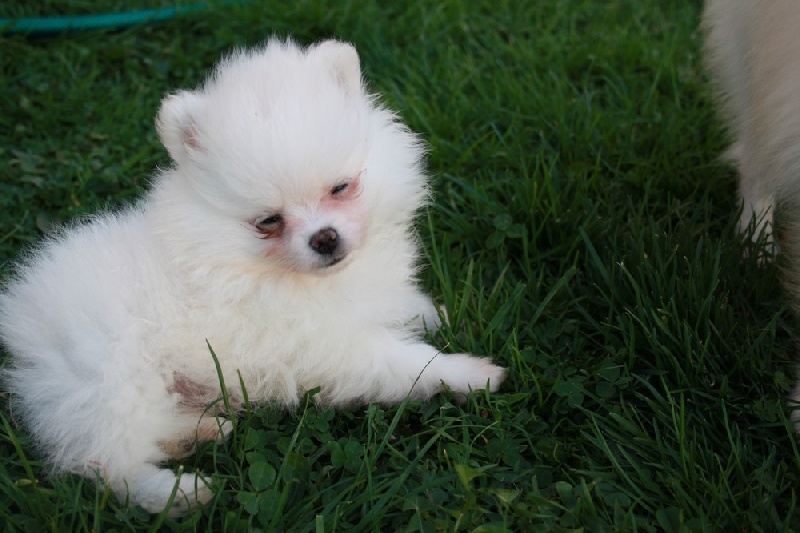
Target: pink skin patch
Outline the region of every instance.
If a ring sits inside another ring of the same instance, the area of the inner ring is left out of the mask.
[[[206,409],[220,394],[219,390],[196,382],[176,371],[173,374],[173,383],[168,389],[168,393],[175,393],[179,394],[180,398],[177,405],[184,410],[191,412],[202,411]]]

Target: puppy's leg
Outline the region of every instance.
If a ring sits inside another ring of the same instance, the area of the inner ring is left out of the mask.
[[[120,501],[142,506],[148,512],[157,513],[167,509],[169,516],[176,517],[184,514],[189,510],[206,503],[211,500],[213,493],[200,474],[179,472],[177,476],[172,470],[159,468],[157,464],[169,458],[163,449],[158,446],[161,422],[181,424],[181,420],[151,410],[153,425],[149,430],[143,426],[137,427],[135,419],[126,433],[108,442],[111,447],[102,461],[89,461],[83,469],[85,476],[94,471],[101,476],[103,481],[114,491]],[[168,509],[169,501],[177,485],[175,496]]]
[[[437,349],[420,342],[406,340],[387,335],[380,342],[376,342],[369,347],[364,359],[354,358],[352,367],[339,369],[330,373],[327,387],[323,384],[323,394],[329,394],[333,403],[347,403],[357,400],[361,400],[392,403],[401,401],[406,397],[425,399],[443,390],[443,385],[462,396],[472,391],[487,388],[496,392],[505,377],[505,369],[493,364],[489,358],[472,356],[465,354],[442,354]]]
[[[220,430],[213,416],[204,420],[199,418],[202,411],[184,412],[178,398],[165,387],[166,383],[147,373],[147,367],[144,371],[120,373],[116,381],[103,387],[92,406],[95,423],[102,430],[94,432],[96,453],[89,455],[107,483],[122,501],[141,506],[149,512],[157,513],[167,509],[170,516],[176,517],[211,500],[214,494],[200,474],[179,472],[177,476],[174,472],[157,466],[171,457],[160,443],[179,440],[190,433],[200,439],[218,438]],[[173,502],[169,503],[175,489]]]

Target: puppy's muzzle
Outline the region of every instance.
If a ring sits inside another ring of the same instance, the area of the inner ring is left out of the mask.
[[[340,243],[339,235],[335,229],[331,227],[327,227],[320,230],[313,234],[309,240],[309,246],[317,253],[324,256],[333,256],[339,247]]]

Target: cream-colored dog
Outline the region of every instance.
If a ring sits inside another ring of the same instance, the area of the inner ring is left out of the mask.
[[[766,237],[773,243],[774,209],[779,206],[785,232],[779,246],[787,256],[786,285],[795,300],[796,307],[800,308],[800,190],[800,2],[793,0],[707,0],[703,21],[707,32],[707,59],[734,142],[728,156],[737,165],[740,175],[740,192],[743,208],[739,224],[740,231],[752,227],[754,238]],[[795,401],[800,401],[800,387],[791,395]],[[794,420],[800,422],[800,411],[795,410]]]
[[[261,48],[234,53],[219,63],[202,87],[165,98],[157,119],[158,132],[175,165],[159,174],[146,198],[131,208],[70,227],[29,254],[9,280],[0,299],[0,334],[12,356],[5,383],[13,395],[14,414],[25,422],[54,470],[101,477],[118,495],[155,513],[165,508],[177,484],[177,497],[170,511],[175,516],[213,496],[202,475],[174,473],[158,464],[191,453],[195,441],[226,439],[232,424],[206,408],[220,395],[218,375],[208,345],[214,349],[233,402],[244,401],[240,375],[250,400],[294,406],[305,391],[321,386],[317,399],[329,405],[425,398],[440,391],[443,383],[457,393],[488,387],[495,391],[505,374],[487,358],[443,354],[418,339],[425,328],[439,325],[439,312],[415,284],[417,248],[410,225],[428,195],[421,142],[363,87],[357,52],[349,45],[331,40],[306,49],[274,39]]]
[[[740,171],[740,195],[743,207],[739,225],[741,232],[754,225],[756,239],[763,233],[771,236],[775,202],[800,191],[800,30],[800,3],[790,0],[707,0],[703,21],[707,31],[706,56],[727,122],[735,140],[728,154]]]

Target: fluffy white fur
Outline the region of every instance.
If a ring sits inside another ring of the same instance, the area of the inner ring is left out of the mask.
[[[728,154],[740,171],[740,194],[743,206],[739,227],[743,230],[755,223],[755,238],[764,234],[772,240],[774,208],[779,207],[782,230],[780,247],[787,256],[786,285],[795,302],[796,309],[800,311],[800,193],[800,3],[795,0],[707,0],[703,21],[707,32],[707,60],[735,141]],[[791,396],[795,402],[800,401],[800,385]],[[800,411],[795,410],[794,418],[796,425],[800,424]]]
[[[358,402],[397,402],[406,397],[426,398],[440,391],[443,383],[456,392],[499,386],[505,371],[485,358],[443,354],[418,339],[423,329],[439,325],[437,309],[415,284],[416,243],[410,229],[416,212],[428,197],[419,139],[364,91],[356,49],[332,40],[307,48],[274,39],[259,49],[237,52],[222,60],[201,88],[165,97],[157,120],[158,132],[175,165],[157,176],[151,191],[139,204],[120,213],[102,215],[69,228],[31,252],[0,295],[0,334],[12,356],[5,383],[13,398],[14,414],[25,422],[55,470],[101,477],[118,495],[155,513],[165,508],[177,482],[179,490],[170,514],[178,515],[213,496],[203,475],[174,473],[157,465],[190,453],[195,440],[224,440],[232,430],[230,422],[204,411],[219,395],[219,380],[206,343],[216,352],[233,402],[242,402],[239,373],[251,401],[295,405],[304,392],[320,385],[319,401],[333,406]]]

